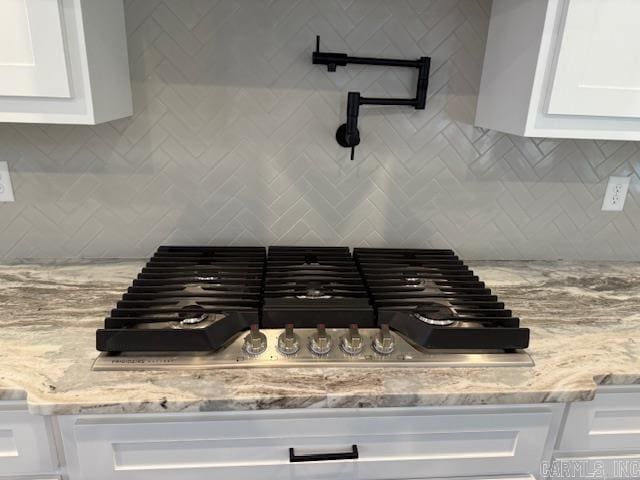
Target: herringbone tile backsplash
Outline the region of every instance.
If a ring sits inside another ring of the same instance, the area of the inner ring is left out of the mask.
[[[490,0],[125,0],[135,108],[135,117],[94,127],[17,125],[0,125],[0,159],[10,162],[17,202],[0,206],[0,257],[139,257],[149,255],[160,243],[209,244],[327,244],[428,247],[452,247],[469,259],[640,259],[640,148],[639,143],[524,139],[472,127],[488,22]],[[361,122],[362,144],[353,163],[334,139],[335,128],[343,122],[347,92],[352,89],[371,95],[412,96],[415,71],[353,66],[331,73],[310,63],[316,33],[321,35],[324,49],[355,54],[411,58],[429,54],[433,58],[430,95],[426,112],[397,108],[363,108]],[[624,213],[600,212],[608,175],[634,175]]]

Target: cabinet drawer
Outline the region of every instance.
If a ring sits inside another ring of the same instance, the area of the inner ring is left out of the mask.
[[[640,450],[640,390],[633,390],[614,388],[600,390],[592,402],[577,402],[570,405],[560,444],[560,450],[567,451],[581,451]]]
[[[0,475],[12,475],[45,472],[55,470],[56,464],[49,441],[50,437],[46,422],[44,417],[32,415],[27,412],[22,404],[11,402],[0,402]]]
[[[543,408],[504,412],[470,408],[465,410],[439,412],[414,409],[418,412],[356,411],[327,414],[297,412],[298,417],[290,415],[256,414],[208,417],[150,416],[133,420],[79,418],[73,427],[80,470],[89,479],[170,480],[179,473],[182,480],[205,478],[231,480],[251,478],[274,479],[348,479],[429,478],[451,476],[490,475],[538,472],[553,413]],[[295,455],[305,455],[350,452],[353,445],[357,445],[358,459],[290,462],[290,449],[294,448]]]

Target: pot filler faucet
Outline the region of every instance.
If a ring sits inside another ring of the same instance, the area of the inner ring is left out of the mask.
[[[355,64],[414,68],[418,69],[417,93],[415,98],[406,99],[400,98],[382,98],[364,97],[358,92],[348,92],[347,121],[339,127],[336,133],[336,140],[342,147],[351,148],[351,160],[354,160],[355,147],[360,144],[360,135],[358,127],[359,110],[361,105],[400,106],[411,106],[419,110],[425,110],[429,79],[431,57],[422,57],[417,60],[387,59],[364,57],[356,57],[341,53],[320,52],[320,36],[316,36],[316,50],[312,55],[312,64],[326,65],[329,72],[335,72],[338,66],[345,66],[350,63]]]

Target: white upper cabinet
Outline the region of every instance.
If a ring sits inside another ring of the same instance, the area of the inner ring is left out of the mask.
[[[636,0],[570,0],[559,51],[555,76],[552,85],[548,112],[552,114],[562,114],[625,117],[640,117],[640,3]]]
[[[640,6],[639,0],[494,0],[476,119],[478,126],[526,136],[544,137],[640,140]]]
[[[25,96],[70,98],[70,85],[66,63],[60,5],[56,1],[44,2],[37,2],[25,0],[3,0],[0,4],[0,77],[3,81],[0,85],[0,96]]]
[[[132,115],[132,106],[122,0],[0,0],[0,122],[95,124]]]

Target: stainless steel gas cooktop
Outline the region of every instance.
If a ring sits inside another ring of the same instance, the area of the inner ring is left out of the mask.
[[[97,348],[102,352],[94,364],[94,370],[139,370],[143,369],[336,366],[355,367],[420,367],[529,366],[534,363],[523,350],[528,347],[529,330],[520,326],[518,320],[451,250],[388,249],[356,249],[352,252],[346,247],[250,247],[164,247],[160,248],[143,269],[97,333]]]

